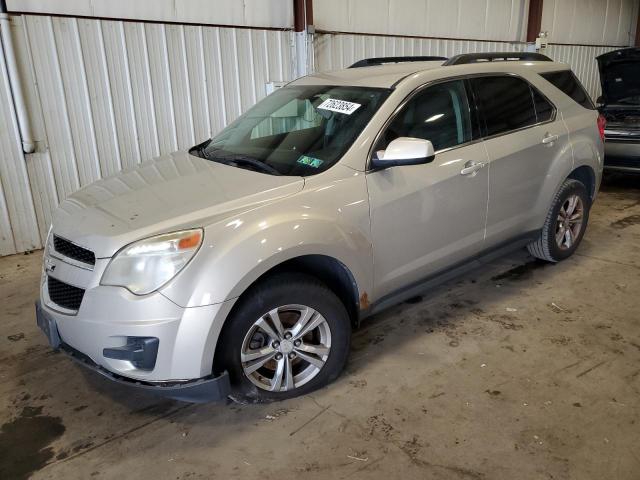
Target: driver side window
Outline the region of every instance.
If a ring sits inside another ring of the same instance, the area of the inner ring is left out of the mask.
[[[436,152],[448,148],[465,143],[473,139],[473,126],[470,106],[468,100],[464,80],[457,80],[428,87],[414,96],[394,118],[377,145],[376,150],[385,150],[389,143],[399,137],[408,137],[424,139],[431,141]]]

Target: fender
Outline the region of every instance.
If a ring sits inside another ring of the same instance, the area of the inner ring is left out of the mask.
[[[555,196],[566,179],[572,176],[573,172],[582,167],[588,167],[593,173],[593,183],[590,195],[594,201],[600,184],[603,166],[604,149],[597,130],[597,112],[593,112],[592,119],[580,112],[580,115],[572,115],[574,109],[584,109],[580,105],[563,105],[562,121],[567,129],[571,150],[558,155],[549,170],[548,179],[539,195],[536,206],[537,218],[536,224],[531,227],[538,229],[542,227]]]
[[[206,227],[203,244],[196,257],[177,277],[160,291],[179,306],[192,307],[219,303],[238,297],[260,276],[284,262],[305,255],[322,255],[333,258],[345,265],[355,281],[360,292],[372,292],[373,256],[370,234],[369,206],[364,175],[342,175],[342,168],[333,173],[323,172],[338,177],[335,182],[317,182],[321,187],[305,186],[302,192],[237,216],[233,216]]]

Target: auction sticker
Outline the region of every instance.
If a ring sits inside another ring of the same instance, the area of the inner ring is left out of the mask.
[[[329,98],[317,107],[319,109],[327,110],[339,113],[350,115],[356,111],[362,105],[360,104],[341,100]]]

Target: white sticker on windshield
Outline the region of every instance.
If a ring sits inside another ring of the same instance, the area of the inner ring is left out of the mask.
[[[335,99],[329,98],[317,107],[319,109],[327,110],[344,114],[350,115],[356,111],[361,105],[361,104]]]

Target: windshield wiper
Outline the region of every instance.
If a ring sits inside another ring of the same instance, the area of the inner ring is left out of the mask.
[[[189,152],[207,160],[213,161],[227,165],[235,166],[239,168],[247,167],[251,167],[259,171],[276,176],[282,175],[278,170],[262,161],[246,155],[227,152],[218,148],[207,148],[211,142],[210,140],[192,148]]]
[[[277,176],[282,175],[277,169],[257,159],[246,155],[227,152],[223,150],[216,148],[207,149],[208,144],[200,148],[197,149],[199,156],[208,160],[213,161],[227,165],[235,166],[239,168],[244,168],[240,165],[247,167],[252,167],[257,170],[266,173]]]
[[[206,151],[206,147],[210,144],[211,140],[211,139],[208,140],[202,143],[191,148],[189,151],[190,154],[200,157],[205,159],[210,160],[210,159]]]
[[[247,166],[253,167],[263,172],[278,176],[282,175],[278,170],[265,163],[250,157],[241,156],[237,156],[230,160],[219,160],[214,158],[213,160],[218,161],[224,164],[230,165],[236,164],[239,168],[239,164],[243,164]]]

